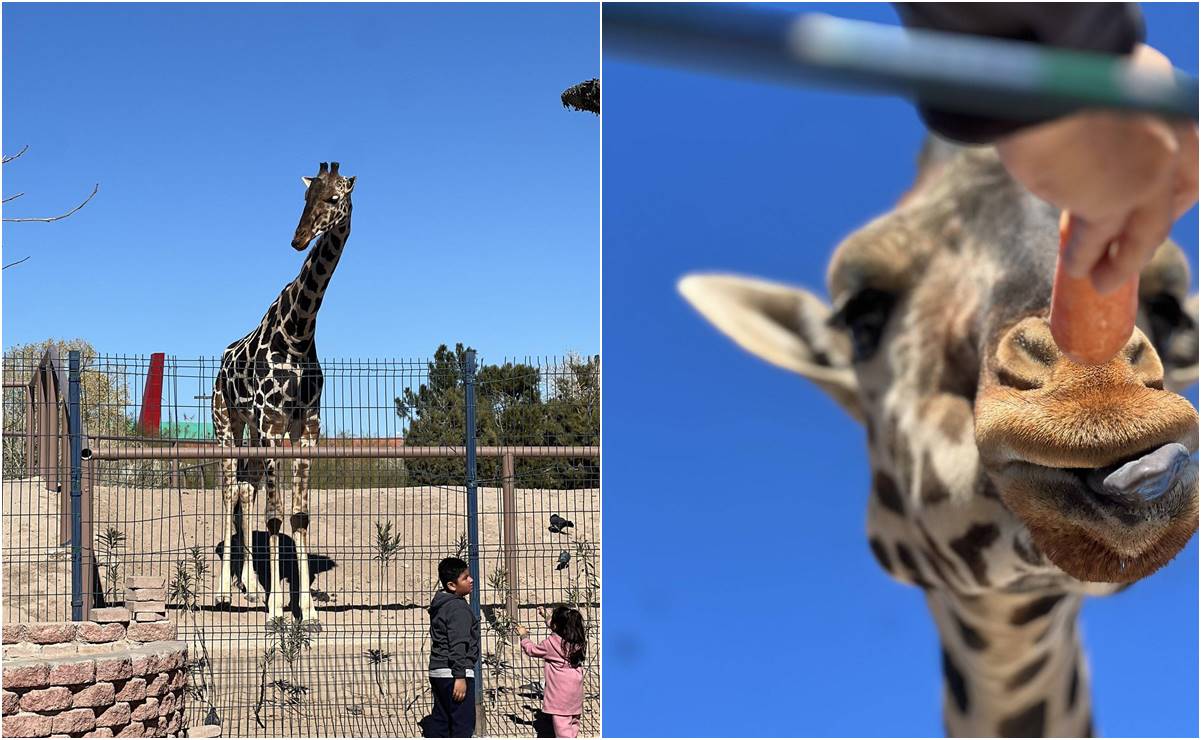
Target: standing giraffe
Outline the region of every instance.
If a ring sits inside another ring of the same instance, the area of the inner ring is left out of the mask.
[[[1085,368],[1064,358],[1052,339],[1047,321],[1057,242],[1057,213],[1012,182],[991,150],[947,151],[932,143],[913,189],[897,208],[844,239],[829,264],[827,280],[832,307],[808,291],[731,275],[694,275],[681,280],[680,292],[714,325],[751,353],[814,381],[866,428],[873,493],[868,502],[868,543],[880,565],[893,577],[923,589],[941,640],[945,729],[954,736],[1089,736],[1093,729],[1087,665],[1076,626],[1083,595],[1110,594],[1162,567],[1186,545],[1198,526],[1197,469],[1188,454],[1197,450],[1197,414],[1188,401],[1175,393],[1197,379],[1197,307],[1184,254],[1171,242],[1162,245],[1141,275],[1138,327],[1121,353],[1105,365]]]
[[[301,252],[317,237],[296,278],[283,289],[255,329],[226,348],[214,382],[212,412],[215,435],[222,446],[241,446],[244,428],[249,430],[249,445],[274,447],[288,440],[305,448],[317,444],[320,431],[320,399],[324,381],[314,342],[316,316],[351,229],[351,197],[356,178],[338,175],[338,162],[322,163],[316,177],[302,177],[306,188],[305,205],[291,245]],[[275,484],[276,460],[242,461],[223,459],[222,487],[225,538],[217,600],[228,605],[231,597],[231,555],[235,504],[241,503],[244,560],[240,580],[251,602],[264,595],[252,570],[250,509],[260,490],[266,492],[270,584],[267,599],[268,621],[284,616],[278,541],[285,509]],[[293,492],[290,522],[295,544],[300,615],[306,629],[321,630],[311,597],[307,534],[311,519],[308,496],[309,460],[293,460]]]

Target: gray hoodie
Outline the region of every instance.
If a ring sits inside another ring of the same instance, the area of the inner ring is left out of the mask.
[[[469,670],[473,671],[479,657],[480,631],[479,623],[466,599],[445,591],[439,591],[433,598],[429,607],[431,648],[429,667],[431,672],[448,668],[453,678],[464,678]]]

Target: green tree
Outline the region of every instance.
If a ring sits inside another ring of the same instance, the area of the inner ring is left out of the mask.
[[[476,436],[478,446],[537,446],[599,443],[599,357],[582,360],[571,356],[563,366],[544,371],[527,363],[479,366],[476,377]],[[442,344],[428,365],[428,380],[415,391],[407,388],[395,401],[397,414],[407,421],[406,444],[413,446],[464,445],[466,422],[465,390],[463,370],[467,348],[458,343],[453,350]],[[518,458],[514,471],[521,487],[571,488],[595,485],[596,461]],[[408,469],[415,483],[437,485],[461,485],[466,475],[462,459],[411,459]],[[483,485],[499,485],[501,470],[498,458],[480,458],[477,462],[477,476]],[[551,374],[544,394],[544,375]]]
[[[56,349],[62,366],[62,375],[66,379],[69,350],[81,351],[81,397],[82,419],[86,431],[92,435],[103,434],[112,435],[133,433],[132,421],[126,414],[130,401],[130,393],[124,378],[124,368],[96,368],[97,353],[90,343],[81,339],[48,339],[41,342],[13,346],[5,350],[3,356],[3,375],[6,382],[28,383],[46,351],[52,346]],[[4,389],[3,428],[3,472],[5,476],[25,477],[26,473],[24,434],[27,425],[25,399],[26,390]],[[62,393],[65,402],[67,390],[64,386]]]

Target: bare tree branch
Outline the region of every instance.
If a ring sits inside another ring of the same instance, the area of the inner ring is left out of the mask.
[[[19,152],[14,155],[8,155],[4,156],[2,161],[0,164],[6,164],[18,158],[24,154],[28,150],[29,146],[25,145]]]
[[[13,266],[18,265],[26,260],[30,259],[31,255],[20,260],[4,265],[1,269],[5,270]]]
[[[92,199],[98,191],[99,186],[97,182],[92,192],[84,201],[66,213],[57,216],[47,217],[13,218],[3,218],[3,222],[55,222],[66,218],[72,215],[78,211]]]
[[[8,197],[3,199],[0,203],[7,203],[16,199],[24,195],[25,193],[21,192]]]

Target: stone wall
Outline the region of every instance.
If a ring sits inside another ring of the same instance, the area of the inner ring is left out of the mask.
[[[3,624],[3,736],[8,737],[168,737],[181,734],[186,683],[186,643],[176,640],[175,624],[167,619],[163,578],[128,578],[125,607],[93,609],[87,622]]]

